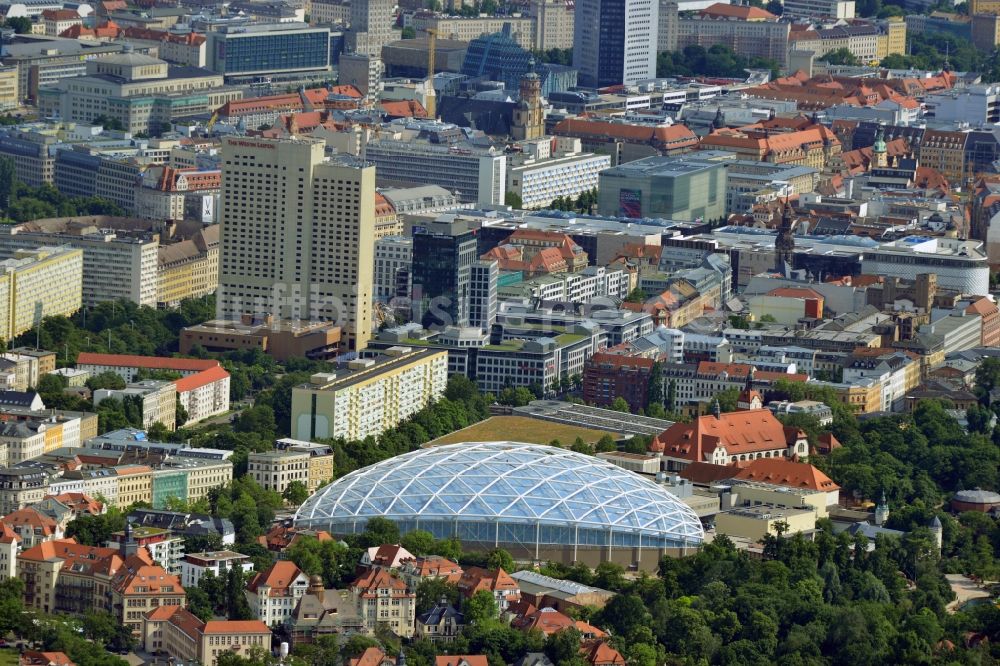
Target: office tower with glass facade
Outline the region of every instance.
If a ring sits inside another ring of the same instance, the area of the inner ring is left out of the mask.
[[[469,316],[469,325],[488,333],[496,320],[498,305],[498,290],[499,266],[496,261],[486,260],[480,260],[473,263],[471,270],[471,278]]]
[[[575,4],[573,66],[579,70],[578,84],[589,87],[602,87],[634,83],[655,77],[659,22],[658,16],[659,0],[577,0]]]
[[[436,221],[413,228],[412,304],[414,321],[420,321],[425,328],[439,329],[448,326],[470,327],[470,302],[473,264],[478,261],[478,243],[475,231],[465,219],[452,221]]]
[[[229,80],[267,75],[274,76],[328,71],[330,66],[330,31],[328,27],[315,27],[302,23],[278,23],[274,24],[255,24],[223,27],[208,33],[207,62],[209,68],[224,75]]]
[[[324,158],[324,140],[309,138],[276,139],[233,137],[224,139],[222,156],[221,239],[218,307],[220,319],[239,319],[244,314],[270,313],[276,318],[337,322],[342,328],[341,344],[347,349],[363,349],[370,338],[374,255],[375,167],[328,161]]]

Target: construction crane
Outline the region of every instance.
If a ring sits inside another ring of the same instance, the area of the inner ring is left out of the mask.
[[[437,115],[436,110],[436,93],[434,89],[434,80],[436,49],[437,30],[429,28],[426,31],[428,35],[428,65],[427,80],[425,94],[425,106],[429,119],[436,119]]]
[[[210,132],[218,120],[219,112],[217,109],[212,115],[206,126],[206,132]]]

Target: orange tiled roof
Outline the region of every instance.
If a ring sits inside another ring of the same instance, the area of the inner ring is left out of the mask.
[[[5,523],[0,523],[0,543],[5,543],[20,542],[22,539],[10,526]]]
[[[218,381],[228,378],[230,375],[224,368],[217,366],[205,370],[173,381],[175,385],[178,393],[185,393]]]
[[[435,666],[463,666],[466,664],[469,666],[488,666],[488,658],[484,655],[440,655],[435,657]]]
[[[821,471],[811,464],[775,458],[758,458],[736,473],[734,478],[742,480],[756,481],[776,485],[794,488],[806,488],[819,491],[829,491],[838,490],[839,486]]]
[[[65,9],[49,10],[43,10],[42,14],[43,20],[62,21],[77,19],[81,18],[77,10]]]
[[[394,596],[409,596],[410,593],[405,582],[385,569],[378,568],[370,570],[358,578],[351,584],[351,588],[357,590],[359,594],[364,595],[370,594],[372,590],[379,589],[389,589]]]
[[[779,287],[768,292],[768,296],[777,296],[789,298],[814,299],[823,299],[824,297],[813,289],[806,287],[799,288],[791,287]]]
[[[102,503],[86,494],[81,492],[65,492],[57,495],[47,495],[43,499],[51,498],[70,508],[75,514],[84,513],[95,515],[101,514],[104,508]]]
[[[4,524],[12,527],[27,526],[31,528],[40,530],[43,536],[50,536],[54,535],[57,529],[57,524],[52,518],[30,507],[26,507],[9,514],[0,519]]]
[[[264,622],[257,620],[238,621],[232,620],[212,620],[205,623],[202,633],[207,634],[257,634],[262,633],[269,634],[272,632]]]
[[[694,462],[710,459],[717,448],[724,448],[727,456],[787,449],[805,434],[795,428],[793,433],[786,433],[783,424],[767,409],[758,409],[719,414],[718,418],[713,415],[702,416],[689,423],[676,423],[655,438],[650,445],[650,451]]]
[[[141,556],[130,556],[111,580],[111,587],[123,595],[147,595],[184,594],[184,590],[178,577],[169,573],[159,565],[147,563]]]
[[[739,6],[720,3],[716,3],[708,7],[699,11],[699,15],[708,17],[731,18],[750,21],[757,20],[776,20],[777,16],[761,8],[748,6]]]
[[[442,577],[449,582],[458,582],[463,572],[462,567],[455,562],[440,556],[430,555],[432,556],[418,557],[411,560],[406,560],[402,563],[407,569],[408,574],[418,577]]]
[[[74,538],[67,538],[43,542],[19,554],[17,558],[32,561],[47,561],[60,560],[64,561],[63,571],[71,570],[75,573],[114,575],[121,566],[123,561],[117,549],[88,546],[77,543]]]
[[[502,568],[492,571],[479,567],[471,567],[465,570],[458,584],[459,588],[468,596],[472,596],[476,592],[482,590],[495,591],[519,592],[520,588],[515,580],[508,575]]]
[[[387,100],[379,102],[379,104],[385,114],[399,118],[407,117],[420,118],[427,118],[427,111],[419,101],[413,100]]]
[[[21,654],[18,662],[19,666],[76,666],[74,662],[64,652],[50,651],[43,652],[39,651],[26,651]]]
[[[626,663],[624,657],[616,650],[609,645],[602,639],[597,639],[583,642],[580,649],[581,655],[593,666],[625,666]]]
[[[149,369],[160,369],[180,371],[198,371],[220,366],[219,361],[196,359],[118,354],[107,354],[88,352],[80,352],[77,359],[77,364],[102,365],[112,367],[133,367]]]
[[[349,666],[380,666],[388,662],[393,664],[397,661],[395,657],[387,656],[381,648],[377,647],[369,647],[358,657],[350,659]]]
[[[255,593],[261,587],[266,585],[271,588],[269,596],[273,597],[286,596],[289,587],[302,572],[293,562],[285,560],[279,560],[268,569],[259,573],[253,578],[248,586],[248,590]]]
[[[978,314],[984,317],[998,313],[998,308],[996,304],[988,298],[982,297],[970,304],[965,310],[965,314]]]

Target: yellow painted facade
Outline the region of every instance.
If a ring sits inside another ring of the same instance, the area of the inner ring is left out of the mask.
[[[60,315],[68,316],[79,310],[82,304],[82,282],[83,252],[78,249],[44,247],[36,250],[17,252],[14,258],[0,263],[0,339],[9,340],[31,329],[45,317]]]

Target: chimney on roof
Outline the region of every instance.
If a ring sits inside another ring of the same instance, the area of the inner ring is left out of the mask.
[[[721,420],[721,407],[717,398],[714,402],[712,409],[712,412],[716,419],[717,420]]]

